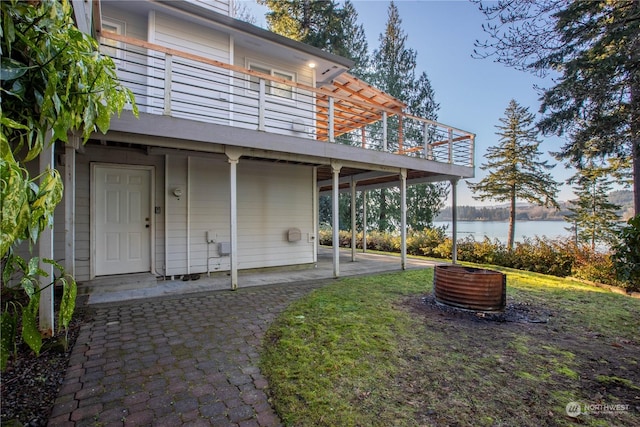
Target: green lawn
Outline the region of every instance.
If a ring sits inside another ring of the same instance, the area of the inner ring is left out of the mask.
[[[266,334],[261,367],[268,379],[273,402],[284,423],[291,426],[327,426],[512,425],[525,426],[560,425],[640,425],[640,300],[581,284],[575,281],[513,270],[508,271],[508,307],[530,314],[536,322],[514,321],[501,322],[489,321],[470,313],[459,313],[443,310],[433,303],[432,290],[433,270],[427,269],[359,278],[343,279],[320,289],[293,304],[279,317]],[[567,415],[566,405],[575,401],[590,413],[573,418]]]

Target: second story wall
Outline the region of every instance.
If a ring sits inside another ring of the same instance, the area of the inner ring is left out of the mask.
[[[229,118],[228,102],[231,95],[230,85],[231,73],[225,70],[216,70],[211,67],[204,67],[196,61],[183,58],[172,58],[171,69],[174,82],[171,87],[172,99],[182,102],[183,108],[176,107],[172,112],[172,116],[197,119],[201,118],[221,124],[228,124]],[[225,63],[231,63],[230,35],[196,23],[187,21],[159,12],[151,12],[149,19],[149,41],[167,47]],[[165,57],[151,58],[153,74],[164,81],[166,66]],[[161,93],[154,94],[160,99],[152,104],[157,108],[165,108],[161,98],[165,89],[164,82],[162,87],[154,90]],[[152,87],[158,87],[157,83]]]
[[[313,131],[315,127],[315,99],[310,92],[282,83],[265,81],[264,96],[266,105],[265,120],[265,131],[302,137],[315,138]],[[235,65],[270,75],[278,78],[312,87],[315,86],[314,75],[312,68],[295,64],[272,57],[263,51],[253,50],[241,45],[235,44],[234,49],[234,61]],[[243,105],[236,105],[234,113],[235,120],[234,125],[238,127],[255,128],[255,124],[259,106],[259,79],[242,76],[237,76],[234,89],[237,95],[246,97],[253,101]]]

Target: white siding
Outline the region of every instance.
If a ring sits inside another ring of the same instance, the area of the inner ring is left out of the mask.
[[[239,238],[238,247],[239,269],[273,266],[302,264],[313,262],[313,243],[308,242],[307,235],[313,232],[313,195],[312,168],[307,166],[285,165],[246,161],[241,160],[238,166],[238,230]],[[287,242],[287,231],[291,228],[298,228],[302,234],[302,240],[295,242]]]
[[[223,270],[229,270],[229,257],[219,255],[218,250],[218,242],[230,242],[229,171],[229,165],[224,155],[218,159],[190,158],[190,203],[191,268],[193,272],[207,272],[207,259],[210,271]],[[207,232],[209,232],[211,240],[216,240],[212,243],[206,243]]]
[[[314,98],[311,93],[294,88],[294,99],[286,99],[267,94],[266,99],[265,123],[267,132],[303,137],[316,138],[310,131],[315,128],[315,115]],[[307,67],[275,60],[258,51],[251,51],[239,46],[235,46],[234,55],[234,64],[248,68],[252,64],[277,71],[281,71],[295,76],[295,82],[314,87],[313,71]],[[234,83],[234,90],[237,95],[237,99],[244,98],[234,106],[234,126],[252,129],[256,129],[258,112],[258,93],[249,89],[249,84],[244,75],[237,74]],[[294,131],[294,122],[298,125]]]
[[[167,187],[168,193],[166,203],[166,233],[167,239],[166,246],[167,252],[166,275],[170,275],[183,274],[187,273],[187,210],[189,199],[189,190],[187,186],[187,158],[183,156],[167,156],[167,168],[168,174],[166,178],[168,184]],[[173,196],[173,191],[178,188],[184,193],[180,198]]]
[[[183,0],[197,5],[202,7],[228,16],[232,15],[232,0]]]
[[[313,243],[308,242],[307,235],[313,232],[312,169],[308,167],[241,160],[238,166],[238,267],[242,269],[313,263]],[[168,238],[167,275],[207,272],[207,264],[211,271],[229,270],[229,257],[218,254],[218,243],[230,241],[229,184],[229,165],[225,157],[215,158],[170,156],[168,163],[169,169],[168,186],[170,194],[174,187],[183,187],[183,196],[179,199],[169,196],[167,202],[167,234]],[[298,228],[302,233],[302,240],[289,243],[286,232],[291,228]],[[207,244],[207,232],[216,242]]]
[[[230,80],[229,71],[222,69],[214,69],[210,66],[205,67],[197,62],[177,57],[172,58],[171,115],[175,117],[187,118],[195,120],[228,124],[229,114]],[[157,12],[152,12],[150,16],[150,41],[157,44],[226,63],[230,62],[229,45],[229,36],[201,25]],[[164,70],[166,66],[164,56],[159,54],[150,59],[150,66],[154,66],[152,73],[154,77],[149,79],[150,84],[156,88],[149,92],[154,98],[155,114],[161,114],[164,107]]]

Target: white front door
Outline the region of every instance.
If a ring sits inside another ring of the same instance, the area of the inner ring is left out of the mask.
[[[94,165],[93,172],[94,193],[95,271],[96,276],[128,273],[147,272],[151,271],[150,243],[151,229],[150,195],[152,169],[147,167],[108,165]]]

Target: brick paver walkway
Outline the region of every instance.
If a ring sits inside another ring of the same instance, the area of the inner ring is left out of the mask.
[[[317,281],[308,283],[265,286],[176,297],[165,297],[114,304],[90,306],[91,321],[83,325],[73,351],[68,369],[49,420],[49,426],[175,426],[180,425],[249,426],[278,426],[281,422],[267,399],[267,382],[258,369],[259,351],[263,335],[274,318],[291,302],[325,283]]]

